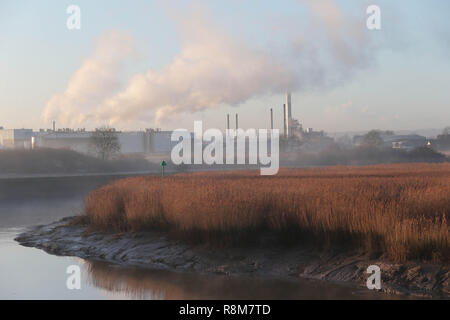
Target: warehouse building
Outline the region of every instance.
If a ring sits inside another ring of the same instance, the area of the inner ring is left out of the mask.
[[[6,149],[15,148],[21,149],[26,148],[30,148],[31,144],[31,139],[33,135],[33,129],[5,129],[2,127],[0,127],[0,148]]]
[[[46,130],[42,130],[34,132],[32,129],[0,129],[0,148],[6,149],[11,148],[45,148],[68,149],[87,154],[92,154],[95,152],[91,140],[92,133],[83,129],[76,130],[70,129]],[[128,154],[138,153],[142,154],[165,154],[170,153],[173,147],[178,142],[171,142],[171,137],[172,131],[162,131],[158,129],[148,129],[144,131],[123,132],[111,130],[117,135],[121,148],[121,154]]]

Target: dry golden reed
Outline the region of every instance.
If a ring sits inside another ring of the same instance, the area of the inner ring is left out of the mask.
[[[163,229],[182,236],[186,239],[210,243],[233,240],[243,244],[263,234],[272,233],[293,242],[308,242],[327,247],[342,246],[363,250],[370,254],[380,254],[397,261],[420,259],[448,262],[450,254],[449,220],[450,216],[450,163],[438,164],[403,164],[356,167],[346,166],[300,169],[281,169],[277,176],[260,176],[258,171],[243,171],[179,174],[163,178],[156,176],[129,178],[117,181],[96,190],[85,198],[86,221],[91,229],[109,231],[142,231],[154,229]]]

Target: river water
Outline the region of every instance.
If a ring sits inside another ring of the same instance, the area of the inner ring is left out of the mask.
[[[13,238],[30,226],[49,223],[67,216],[75,215],[81,211],[84,196],[97,187],[120,177],[117,176],[90,176],[88,177],[68,177],[5,179],[0,179],[0,299],[394,299],[406,297],[391,296],[361,288],[357,288],[344,284],[332,284],[320,281],[306,280],[287,280],[234,277],[219,275],[201,275],[120,267],[115,265],[84,260],[74,257],[61,257],[50,255],[39,249],[22,247]],[[68,290],[66,284],[68,276],[66,268],[72,265],[79,265],[82,281],[80,290]]]

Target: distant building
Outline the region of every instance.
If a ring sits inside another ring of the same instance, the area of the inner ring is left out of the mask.
[[[0,146],[5,149],[16,148],[22,149],[31,147],[31,139],[33,135],[33,129],[4,129],[2,126],[0,129]]]
[[[163,153],[170,153],[173,146],[178,142],[172,142],[171,137],[172,131],[164,131],[153,129],[147,129],[146,131],[116,132],[121,148],[121,154],[127,154],[140,153],[144,154]],[[94,150],[91,141],[92,132],[82,131],[58,131],[56,132],[39,133],[36,138],[35,147],[56,148],[61,148],[74,150],[83,153],[94,154]]]
[[[36,133],[34,139],[33,148],[45,148],[64,149],[68,149],[83,153],[87,153],[88,154],[93,152],[90,139],[92,133],[83,131],[74,131],[64,130],[56,131],[48,130],[50,131]]]
[[[400,149],[409,150],[420,147],[426,146],[428,141],[425,136],[416,135],[412,134],[414,135],[396,135],[388,136],[383,138],[385,147],[391,147],[395,149]]]
[[[302,125],[299,120],[293,118],[292,113],[292,98],[289,92],[286,95],[286,102],[283,106],[283,135],[281,138],[281,143],[280,147],[284,152],[307,151],[320,151],[327,148],[334,143],[334,139],[326,135],[324,131],[314,131],[313,128],[308,128],[304,130]],[[271,111],[271,123],[273,123],[273,119],[272,108]]]
[[[415,134],[405,135],[397,135],[390,131],[384,132],[380,131],[379,135],[383,142],[383,146],[388,148],[410,150],[419,147],[426,146],[428,141],[426,137]],[[353,137],[353,142],[354,146],[359,146],[364,143],[365,135],[357,135]]]
[[[44,148],[68,149],[87,154],[95,154],[91,139],[92,132],[81,129],[75,130],[67,129],[50,130],[44,130],[34,131],[31,129],[0,129],[0,148],[5,149]],[[172,149],[178,142],[172,142],[171,137],[172,131],[162,131],[159,129],[148,129],[144,131],[124,132],[114,131],[117,135],[121,148],[121,153],[126,154],[138,153],[147,154],[165,154],[170,153]]]

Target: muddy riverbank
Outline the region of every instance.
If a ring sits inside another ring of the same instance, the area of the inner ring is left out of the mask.
[[[378,265],[381,269],[382,287],[381,291],[388,293],[440,298],[450,298],[450,266],[413,262],[402,264],[391,263],[380,259],[371,259],[362,253],[332,252],[322,253],[307,247],[295,246],[286,247],[274,241],[269,235],[257,246],[241,248],[214,248],[198,245],[188,245],[169,238],[164,234],[155,232],[149,233],[115,234],[87,233],[85,226],[71,226],[67,224],[74,218],[66,218],[57,222],[31,228],[14,239],[24,246],[39,248],[51,254],[63,256],[74,256],[89,260],[102,261],[132,267],[158,269],[183,272],[251,276],[269,278],[287,278],[292,279],[301,278],[316,279],[339,283],[345,282],[359,288],[365,287],[367,276],[366,270],[369,265]]]

